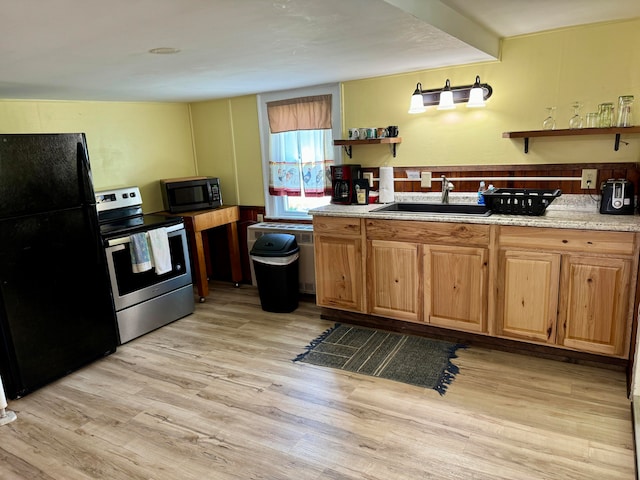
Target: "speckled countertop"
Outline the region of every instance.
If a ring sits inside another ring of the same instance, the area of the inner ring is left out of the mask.
[[[421,213],[373,212],[384,205],[380,204],[360,205],[330,205],[310,210],[309,214],[316,216],[329,216],[352,217],[375,219],[398,219],[410,221],[421,221],[486,224],[594,230],[640,232],[640,215],[604,215],[599,213],[599,197],[592,198],[588,195],[562,195],[554,200],[542,216],[532,216],[493,214],[487,217],[482,216]],[[440,203],[440,194],[412,194],[396,193],[394,200],[398,202],[417,202]],[[450,203],[475,203],[475,196],[463,193],[450,193]]]

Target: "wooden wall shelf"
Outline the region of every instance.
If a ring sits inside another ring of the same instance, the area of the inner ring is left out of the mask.
[[[346,154],[352,159],[352,146],[357,145],[366,145],[385,144],[389,144],[392,150],[393,157],[396,157],[396,145],[402,142],[402,137],[385,137],[385,138],[354,140],[334,140],[334,146],[343,146]]]
[[[524,131],[504,132],[502,135],[503,138],[524,138],[524,152],[528,154],[529,146],[529,138],[538,137],[576,136],[595,135],[615,135],[614,151],[618,151],[619,147],[621,134],[629,134],[640,133],[640,127],[635,126],[633,127],[620,127],[598,128],[565,129],[549,130],[538,130]]]

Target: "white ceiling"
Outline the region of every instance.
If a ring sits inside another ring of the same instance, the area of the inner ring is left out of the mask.
[[[120,100],[125,101],[194,101],[242,95],[454,65],[493,60],[497,57],[499,38],[588,23],[640,17],[639,0],[323,0],[54,0],[0,0],[2,24],[0,31],[0,99]],[[173,47],[181,50],[175,55],[154,55],[147,52],[156,47]]]

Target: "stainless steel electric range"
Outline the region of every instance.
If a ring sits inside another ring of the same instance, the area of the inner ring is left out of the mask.
[[[138,186],[96,191],[96,202],[101,234],[103,239],[116,314],[120,345],[185,316],[193,312],[195,307],[191,269],[186,234],[182,217],[177,217],[142,213],[142,200]],[[133,271],[131,255],[131,235],[142,232],[148,232],[160,228],[167,232],[171,262],[171,270],[162,274],[157,274],[155,268],[139,273]]]

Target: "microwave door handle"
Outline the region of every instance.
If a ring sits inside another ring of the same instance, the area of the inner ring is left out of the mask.
[[[213,185],[210,184],[212,183],[207,183],[208,187],[208,201],[209,205],[212,205],[213,203]]]

